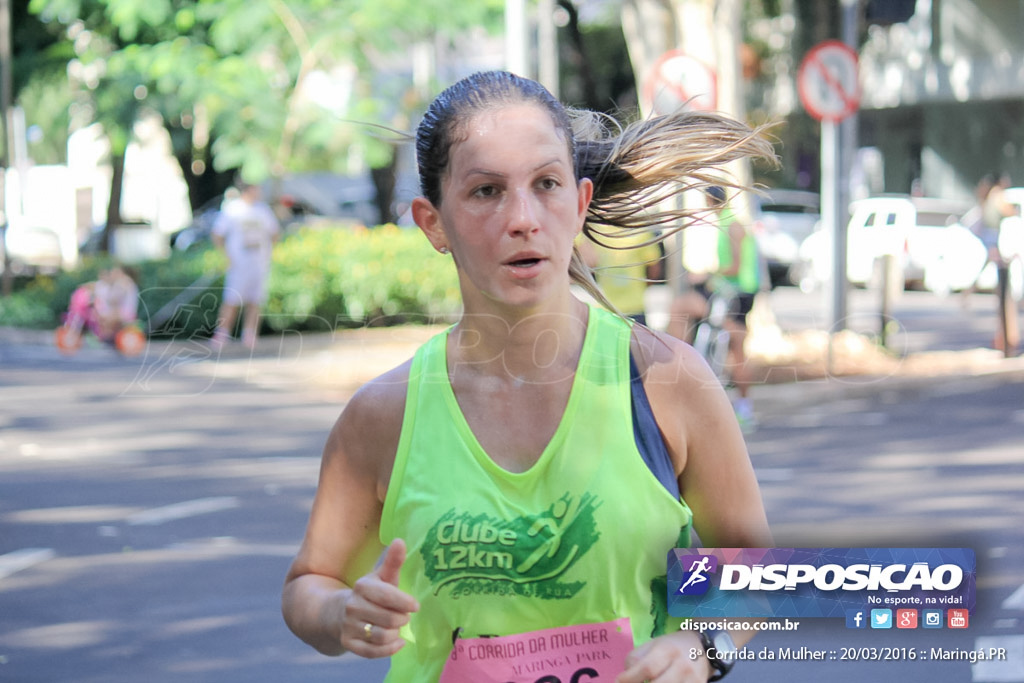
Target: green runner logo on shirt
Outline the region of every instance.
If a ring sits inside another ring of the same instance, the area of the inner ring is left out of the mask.
[[[555,599],[571,599],[586,583],[582,581],[562,582],[557,580],[593,546],[600,536],[594,518],[594,512],[600,503],[591,494],[576,497],[566,494],[541,514],[504,521],[484,514],[457,513],[454,508],[445,513],[431,529],[421,549],[426,574],[438,594],[442,588],[450,588],[453,597],[483,594],[503,594]]]

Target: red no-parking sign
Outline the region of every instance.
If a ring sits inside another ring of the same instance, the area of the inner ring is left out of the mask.
[[[654,65],[645,81],[643,95],[646,103],[654,114],[669,114],[683,107],[693,110],[704,111],[714,111],[717,107],[717,78],[713,69],[701,61],[679,50],[670,50],[661,56]]]
[[[838,122],[856,112],[859,106],[860,96],[858,73],[858,57],[854,50],[840,41],[831,40],[818,44],[806,55],[799,68],[797,82],[800,99],[810,115],[820,121]]]

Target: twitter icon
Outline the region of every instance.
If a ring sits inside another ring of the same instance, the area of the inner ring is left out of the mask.
[[[875,629],[892,629],[892,611],[889,609],[871,609],[871,627]]]

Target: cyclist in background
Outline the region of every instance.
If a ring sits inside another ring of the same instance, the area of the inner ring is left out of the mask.
[[[733,404],[740,427],[747,431],[757,426],[749,395],[751,375],[744,348],[748,330],[747,319],[761,284],[760,257],[755,239],[728,204],[725,190],[719,186],[710,186],[705,191],[706,200],[719,229],[717,245],[718,269],[714,274],[692,283],[692,289],[676,298],[673,303],[668,332],[691,343],[696,324],[708,315],[710,298],[714,292],[731,297],[730,311],[724,325],[729,333],[729,354],[728,363],[730,378],[739,395]]]

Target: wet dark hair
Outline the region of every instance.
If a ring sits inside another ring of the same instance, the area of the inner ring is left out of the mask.
[[[714,113],[682,111],[646,119],[622,126],[608,115],[565,107],[538,82],[498,70],[472,74],[443,91],[431,104],[418,127],[415,140],[421,192],[436,208],[442,203],[441,182],[449,166],[451,146],[465,138],[467,122],[480,113],[511,105],[534,104],[548,112],[557,131],[564,136],[577,179],[590,178],[595,188],[582,233],[593,242],[614,248],[633,248],[659,242],[700,218],[703,207],[685,208],[672,201],[682,191],[725,187],[735,190],[745,189],[724,168],[730,163],[750,156],[775,160],[773,146],[762,135],[763,129],[752,129],[728,117]],[[606,306],[614,310],[597,285],[590,270],[576,250],[570,264],[569,277]],[[642,232],[646,240],[624,240],[630,247],[616,247],[615,241]]]
[[[480,113],[502,106],[530,103],[538,105],[549,113],[556,128],[565,137],[571,159],[575,156],[574,138],[570,119],[564,106],[539,83],[504,71],[489,71],[476,73],[447,88],[431,103],[419,125],[416,134],[416,153],[421,192],[434,206],[440,206],[442,200],[440,187],[442,178],[449,164],[451,146],[462,139],[466,123]]]

